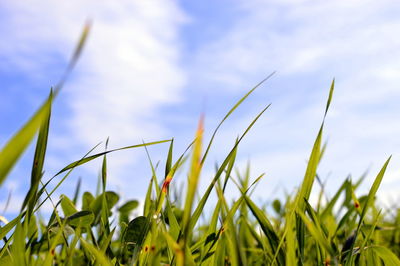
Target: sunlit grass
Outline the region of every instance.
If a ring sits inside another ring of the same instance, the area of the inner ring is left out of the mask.
[[[226,114],[208,142],[203,137],[203,118],[201,118],[193,140],[179,158],[173,158],[174,147],[172,139],[139,144],[94,154],[90,151],[81,158],[67,165],[43,184],[42,179],[53,101],[79,56],[89,30],[87,25],[65,75],[40,108],[24,126],[6,143],[0,152],[0,184],[4,182],[10,171],[29,144],[37,137],[30,179],[31,184],[18,216],[9,222],[1,217],[0,237],[2,242],[0,253],[0,265],[160,265],[384,265],[400,265],[400,209],[382,211],[375,201],[376,194],[390,160],[386,161],[377,175],[367,195],[358,195],[359,180],[346,179],[330,199],[321,191],[317,205],[310,204],[310,196],[317,179],[317,168],[326,147],[322,144],[325,118],[330,106],[334,90],[334,81],[331,85],[325,110],[322,114],[322,121],[309,157],[303,180],[299,187],[283,201],[275,200],[270,208],[261,207],[252,198],[252,194],[263,175],[252,177],[247,170],[244,175],[234,173],[238,145],[257,121],[267,110],[269,105],[262,109],[234,143],[224,160],[219,164],[206,189],[200,190],[198,184],[207,156],[220,127],[236,109],[264,80],[243,96]],[[107,154],[124,149],[131,149],[169,143],[168,152],[165,156],[165,174],[159,177],[149,155],[152,176],[141,211],[137,200],[121,202],[118,194],[107,190]],[[63,195],[57,200],[53,195],[75,168],[96,159],[102,158],[100,192],[94,196],[89,190],[81,194],[79,182],[73,196]],[[175,186],[174,178],[177,171],[187,169],[186,188],[172,198],[169,191]],[[37,211],[49,200],[54,208],[49,220],[41,219]],[[226,199],[225,188],[230,183],[237,187],[240,196],[232,201]],[[199,220],[207,205],[212,211],[199,226]],[[48,184],[55,182],[57,175],[61,177],[52,190],[48,191]],[[134,217],[138,210],[143,215]],[[210,197],[213,192],[216,196],[215,200]]]

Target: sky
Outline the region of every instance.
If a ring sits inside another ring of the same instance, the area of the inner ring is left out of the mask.
[[[252,94],[225,123],[218,134],[201,177],[201,191],[211,179],[215,163],[225,159],[235,140],[263,107],[272,104],[239,146],[237,164],[241,172],[250,162],[252,179],[266,173],[253,196],[258,201],[267,202],[291,192],[301,184],[309,154],[321,123],[331,81],[335,78],[335,92],[325,126],[324,139],[328,144],[318,172],[327,185],[327,193],[333,193],[348,175],[356,179],[369,169],[369,174],[360,190],[360,195],[367,192],[380,168],[389,156],[394,155],[378,193],[380,201],[387,205],[399,200],[400,180],[400,104],[400,37],[400,2],[385,0],[312,1],[306,0],[187,1],[182,0],[148,1],[84,1],[17,0],[0,2],[0,148],[14,134],[41,104],[62,75],[86,21],[92,20],[92,28],[82,56],[54,105],[44,178],[48,179],[67,164],[80,158],[95,145],[102,142],[97,151],[104,151],[104,141],[110,137],[109,147],[114,148],[174,137],[176,159],[192,140],[201,113],[205,114],[205,138],[209,139],[213,131],[229,109],[252,87],[274,71],[274,75]],[[123,199],[143,199],[152,173],[144,148],[109,154],[109,188],[120,193]],[[12,197],[6,214],[17,213],[29,185],[33,151],[32,146],[24,155],[0,189],[0,213],[4,209],[9,193]],[[101,160],[96,160],[76,170],[62,186],[59,193],[73,194],[78,179],[82,178],[82,190],[95,192]],[[168,150],[167,143],[148,149],[153,162],[160,162],[160,173]],[[174,183],[179,191],[186,176],[182,174]],[[232,188],[229,193],[233,196],[239,194]]]

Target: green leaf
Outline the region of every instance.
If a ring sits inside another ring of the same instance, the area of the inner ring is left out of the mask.
[[[381,246],[371,246],[367,248],[370,249],[371,249],[384,261],[385,265],[400,265],[400,261],[399,259],[392,251],[385,247]]]
[[[0,185],[1,185],[12,168],[29,145],[37,132],[44,122],[49,115],[53,96],[52,97],[52,93],[48,98],[31,118],[5,145],[0,152]]]
[[[172,138],[170,145],[167,158],[166,162],[165,171],[165,177],[167,177],[170,172],[172,164],[173,148],[173,144],[174,140]]]
[[[111,266],[112,265],[109,260],[104,253],[99,250],[94,246],[91,244],[87,242],[82,238],[81,237],[81,242],[84,248],[89,251],[89,252],[95,259],[99,265],[103,265],[107,266],[107,265]]]
[[[46,151],[48,139],[48,135],[50,123],[51,111],[51,101],[50,106],[46,115],[40,128],[39,133],[37,140],[36,146],[33,163],[31,175],[31,182],[30,187],[23,204],[21,210],[23,210],[27,204],[28,206],[28,211],[27,216],[29,220],[32,213],[37,200],[37,193],[39,185],[43,172],[43,168]],[[49,97],[50,101],[52,97],[52,90]]]
[[[356,241],[359,234],[366,214],[368,209],[373,202],[377,191],[385,173],[387,167],[390,161],[391,157],[391,155],[386,161],[378,174],[375,179],[373,185],[372,185],[361,212],[359,221],[356,232],[354,237]],[[352,252],[348,252],[347,256],[346,265],[350,265],[354,257],[352,257]],[[353,249],[355,242],[355,241],[351,244],[350,250],[354,250]]]
[[[82,210],[90,210],[90,206],[95,199],[93,195],[89,192],[84,192],[82,196]]]
[[[134,219],[129,223],[125,233],[123,243],[128,246],[128,250],[132,251],[136,246],[139,250],[140,249],[144,241],[149,225],[150,224],[148,219],[144,216],[140,216]]]
[[[15,218],[5,225],[1,227],[0,228],[0,239],[3,239],[10,231],[22,218],[22,214],[19,215],[19,216]]]
[[[56,176],[66,171],[91,161],[101,156],[103,156],[109,153],[122,150],[135,148],[153,145],[159,144],[167,142],[169,142],[172,140],[161,140],[163,141],[158,141],[140,144],[128,146],[111,150],[103,152],[93,155],[86,157],[69,164],[61,170],[54,176]]]
[[[65,195],[62,195],[61,198],[61,207],[63,211],[65,216],[69,216],[75,214],[77,212],[78,212],[75,206],[71,200]]]
[[[101,211],[104,206],[103,203],[103,193],[101,194],[95,198],[95,200],[91,202],[90,206],[90,210],[97,216]],[[119,199],[119,195],[116,193],[112,191],[107,191],[105,192],[105,196],[107,203],[108,210],[109,210],[117,203]]]
[[[265,82],[272,77],[275,73],[276,72],[273,72],[265,78],[255,86],[249,91],[241,98],[240,98],[228,112],[221,121],[218,125],[214,131],[212,136],[207,147],[203,156],[201,164],[204,164],[204,162],[207,156],[212,144],[217,132],[218,132],[219,129],[228,117],[241,105],[243,101],[245,101],[247,97],[251,94],[259,87]]]
[[[118,209],[120,211],[118,212],[124,213],[128,213],[135,209],[139,206],[139,202],[136,200],[131,200],[127,202]]]
[[[219,168],[213,179],[209,185],[207,189],[201,198],[198,204],[198,205],[192,215],[190,221],[190,227],[193,229],[197,222],[211,193],[212,189],[213,191],[214,186],[230,162],[234,159],[236,152],[237,147],[256,122],[262,115],[270,106],[271,105],[267,105],[255,118],[246,129],[244,132],[236,142],[232,149]]]
[[[274,254],[277,251],[280,239],[273,228],[272,224],[270,222],[262,210],[258,208],[254,202],[247,196],[243,195],[245,201],[251,211],[257,220],[262,230],[266,236]],[[285,252],[281,249],[280,248],[279,253],[278,260],[281,265],[284,265],[285,258],[284,253]]]
[[[74,213],[74,214],[67,217],[67,222],[69,225],[85,227],[91,225],[95,218],[93,212],[89,211],[81,211]]]
[[[307,227],[308,230],[312,236],[326,251],[333,256],[334,256],[334,251],[320,228],[307,218],[303,213],[299,212],[295,213],[300,217]]]

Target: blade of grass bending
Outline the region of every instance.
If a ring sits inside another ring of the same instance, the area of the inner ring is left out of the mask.
[[[360,257],[363,252],[368,242],[372,235],[375,230],[376,227],[379,220],[380,214],[381,214],[381,210],[380,210],[374,219],[375,219],[374,223],[373,223],[372,227],[368,233],[368,234],[364,239],[361,245],[360,246]]]
[[[122,150],[135,148],[159,144],[167,142],[169,142],[172,140],[161,140],[163,141],[158,141],[145,143],[141,144],[133,145],[115,149],[103,152],[93,155],[86,157],[69,164],[61,170],[54,176],[56,176],[66,171],[78,166],[86,163],[106,154]]]
[[[249,91],[231,108],[218,125],[214,131],[209,143],[206,149],[202,159],[201,164],[204,164],[204,162],[207,156],[217,132],[226,119],[230,116],[241,103],[256,89],[273,76],[276,72],[275,70],[274,72],[273,72],[261,81]]]
[[[371,249],[384,261],[385,265],[400,265],[400,261],[398,257],[389,249],[385,247],[381,246],[371,246],[367,248],[370,249]]]
[[[376,193],[379,187],[384,175],[388,165],[390,161],[392,156],[389,156],[389,157],[378,174],[375,180],[374,181],[373,185],[372,185],[368,195],[367,200],[362,210],[361,217],[360,221],[361,220],[363,220],[369,207],[370,207],[374,200],[375,196]]]
[[[329,109],[334,90],[334,79],[330,88],[330,89],[322,123],[312,149],[308,162],[305,175],[300,189],[295,199],[294,207],[291,211],[290,215],[294,215],[296,210],[299,209],[303,213],[305,209],[304,198],[308,200],[316,174],[318,164],[321,158],[321,146],[323,129],[325,118]],[[296,233],[299,244],[300,259],[303,260],[304,249],[304,225],[300,218],[296,218]],[[278,252],[283,244],[284,239],[286,235],[288,229],[285,227],[284,233],[278,246]],[[277,252],[274,256],[273,263],[274,263],[277,256]]]
[[[374,181],[368,194],[367,199],[362,209],[358,225],[355,234],[355,240],[356,240],[359,233],[361,229],[361,225],[362,225],[366,214],[368,209],[373,202],[374,200],[375,195],[379,187],[392,156],[389,156],[389,157],[384,164]],[[348,253],[346,257],[346,266],[351,264],[352,261],[354,257],[352,256],[352,252],[348,252]],[[353,240],[350,250],[353,250],[356,241],[354,241]]]
[[[214,236],[217,229],[218,217],[220,210],[220,206],[221,204],[219,199],[218,201],[212,215],[211,220],[208,226],[207,232],[204,237],[205,238],[204,244],[200,249],[200,260],[198,261],[202,262],[205,260],[205,256],[209,253],[212,247],[213,247],[217,240],[211,241],[207,241],[208,238],[214,234]]]
[[[239,144],[244,137],[250,130],[256,122],[262,115],[270,106],[270,104],[269,104],[259,113],[246,129],[245,131],[241,136],[235,143],[235,144],[226,158],[219,168],[216,174],[205,192],[199,202],[197,207],[193,213],[190,221],[190,225],[191,229],[193,229],[197,222],[202,212],[210,194],[213,188],[217,181],[220,177],[230,161],[231,161]]]
[[[184,266],[184,253],[180,246],[167,232],[163,232],[164,237],[170,249],[174,251],[176,264],[178,266]]]
[[[349,182],[347,178],[342,184],[338,190],[332,198],[332,199],[328,201],[328,205],[326,207],[322,212],[320,216],[323,221],[325,217],[332,212],[334,206],[339,198],[341,193],[345,190],[347,182]]]
[[[49,98],[44,102],[38,110],[31,118],[7,143],[0,152],[0,186],[12,168],[31,142],[37,131],[45,120],[48,115],[51,105],[53,94],[50,94]],[[77,47],[64,75],[59,83],[56,87],[54,93],[54,97],[57,95],[77,61],[85,44],[90,28],[90,24],[86,24],[84,30]]]
[[[173,212],[169,197],[167,195],[166,200],[166,207],[167,215],[169,223],[169,234],[176,240],[178,239],[179,233],[181,229],[176,217],[174,213]]]
[[[237,149],[235,149],[233,154],[228,164],[228,166],[226,172],[225,179],[223,185],[223,191],[224,193],[229,179],[231,175],[232,170],[235,163],[237,153]],[[239,139],[236,139],[236,143],[238,140]]]
[[[60,223],[60,228],[57,233],[55,237],[52,240],[51,245],[50,242],[50,238],[49,241],[50,247],[48,251],[44,261],[42,265],[46,265],[44,266],[50,265],[48,266],[52,265],[53,259],[55,255],[55,249],[59,241],[63,234],[64,227],[64,223]]]
[[[89,251],[89,252],[95,259],[99,264],[100,265],[107,265],[111,266],[112,265],[108,259],[103,252],[99,251],[96,247],[91,244],[87,242],[82,238],[80,240],[84,248]]]
[[[2,184],[8,174],[19,158],[23,153],[29,145],[38,130],[42,125],[46,118],[47,118],[50,111],[52,100],[52,93],[44,103],[26,124],[8,141],[0,152],[0,185]]]
[[[9,222],[5,225],[1,227],[0,228],[0,239],[3,239],[10,231],[22,218],[25,213],[25,212],[21,213],[20,212],[19,216],[18,216]]]
[[[307,227],[308,230],[312,236],[331,256],[335,256],[335,253],[325,236],[322,231],[321,228],[319,228],[317,224],[315,224],[307,218],[305,214],[299,211],[295,213],[300,217]]]
[[[70,169],[69,170],[65,176],[61,179],[55,187],[49,194],[51,196],[65,180],[71,173],[73,171],[74,167]],[[57,175],[55,175],[52,177],[42,186],[37,195],[38,200],[39,199],[48,185]],[[99,143],[86,153],[82,158],[83,159],[89,154],[98,146],[101,144]],[[39,204],[38,205],[34,211],[35,212],[40,208],[49,197],[47,197]]]
[[[160,194],[160,190],[158,181],[155,168],[152,161],[148,150],[146,146],[144,146],[145,151],[149,162],[152,173],[152,178],[155,185],[156,193],[156,195],[158,195]]]
[[[233,265],[247,265],[246,259],[243,248],[242,249],[241,243],[237,238],[237,229],[235,224],[233,220],[233,215],[227,215],[231,213],[230,212],[228,204],[226,202],[224,195],[220,186],[216,186],[216,191],[219,198],[219,202],[221,203],[221,215],[223,222],[224,220],[223,227],[223,236],[225,236],[227,240],[227,246],[229,259],[229,263]]]
[[[53,92],[51,90],[49,97],[50,102],[42,124],[40,127],[36,145],[33,163],[31,175],[31,182],[30,187],[23,204],[21,208],[21,212],[28,204],[27,217],[27,221],[29,221],[33,211],[35,205],[37,201],[37,193],[39,185],[40,180],[42,176],[44,162],[46,151],[48,139],[48,135],[50,122],[52,101],[52,97]]]
[[[244,199],[246,203],[258,222],[262,230],[266,236],[270,245],[272,249],[273,253],[277,252],[278,247],[280,240],[278,236],[274,230],[272,225],[262,210],[257,207],[256,205],[248,196],[244,195]],[[283,249],[280,249],[278,255],[278,259],[279,265],[285,265],[285,254]]]
[[[299,212],[303,213],[305,210],[305,203],[303,199],[308,200],[311,192],[312,188],[316,175],[317,167],[319,162],[320,156],[320,149],[322,136],[323,126],[322,124],[317,137],[315,141],[309,160],[303,182],[299,192],[297,196],[295,207]],[[300,256],[302,262],[304,258],[305,236],[305,227],[303,222],[301,218],[299,218],[296,213],[297,218],[296,219],[296,233],[297,237]]]
[[[23,227],[24,225],[19,220],[18,222],[15,231],[13,235],[13,243],[11,247],[11,254],[15,265],[26,265],[26,262],[24,257],[25,251],[25,236],[26,238],[25,232]]]
[[[215,238],[205,255],[204,260],[209,258],[211,256],[207,256],[207,254],[209,254],[211,250],[220,239],[221,234],[228,225],[226,221],[228,221],[233,218],[233,217],[241,205],[243,201],[243,196],[241,196],[233,205],[225,217],[225,221],[221,226]],[[218,220],[218,214],[220,209],[221,203],[220,197],[217,204],[217,208],[214,211],[212,221],[209,226],[209,230],[210,232],[210,228],[215,228]],[[250,185],[250,187],[242,194],[247,194],[251,187]],[[251,185],[253,185],[260,180],[258,177],[257,180]],[[208,236],[211,234],[207,234]],[[207,243],[207,241],[204,242]]]
[[[325,118],[329,109],[334,89],[334,79],[331,85],[323,119],[321,126],[316,139],[314,143],[313,147],[308,163],[302,185],[299,192],[296,200],[297,204],[296,205],[299,211],[303,213],[305,209],[305,202],[302,200],[305,199],[308,201],[317,172],[317,168],[322,156],[323,152],[321,148],[322,136]],[[296,222],[296,228],[297,238],[299,243],[299,247],[300,259],[303,260],[304,254],[305,238],[304,229],[304,225],[301,219],[297,217]]]

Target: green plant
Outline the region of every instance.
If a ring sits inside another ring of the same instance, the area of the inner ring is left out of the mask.
[[[45,158],[53,99],[57,94],[80,54],[89,29],[87,25],[65,76],[40,108],[0,151],[0,184],[5,180],[12,167],[32,140],[38,134],[31,176],[31,186],[22,205],[21,212],[16,218],[0,227],[0,237],[2,241],[0,252],[0,264],[29,265],[156,265],[160,264],[173,265],[391,265],[400,265],[400,229],[400,210],[381,211],[375,203],[375,196],[389,162],[389,157],[375,179],[368,194],[358,197],[355,192],[363,178],[354,182],[349,178],[344,181],[332,198],[327,199],[325,204],[311,205],[309,199],[317,174],[317,168],[325,149],[322,143],[323,128],[334,90],[334,80],[331,86],[322,123],[312,149],[302,184],[293,196],[287,196],[285,203],[275,199],[272,205],[273,214],[260,207],[251,199],[251,195],[263,175],[256,177],[253,182],[248,170],[242,175],[233,173],[238,146],[257,120],[268,109],[269,105],[260,112],[234,143],[229,153],[217,170],[206,190],[199,191],[198,182],[209,151],[220,127],[236,109],[264,80],[243,96],[228,112],[216,128],[203,153],[203,119],[201,119],[194,140],[179,158],[173,158],[173,139],[129,146],[92,155],[90,151],[80,159],[66,166],[47,182],[42,184],[43,163]],[[165,173],[161,181],[149,157],[152,174],[143,207],[143,215],[132,218],[132,212],[139,206],[138,201],[132,200],[119,204],[119,194],[107,190],[107,154],[118,150],[144,147],[169,142],[169,150],[165,160]],[[87,191],[80,195],[78,185],[73,199],[63,194],[57,202],[52,199],[53,194],[75,168],[98,158],[102,158],[101,191],[97,196]],[[188,161],[190,165],[185,196],[172,197],[169,189],[173,188],[175,174]],[[218,196],[212,213],[200,226],[198,221],[213,192]],[[42,220],[36,213],[47,200],[54,202],[54,209],[48,221]],[[241,196],[230,203],[225,197],[225,189],[228,181],[236,186]],[[57,176],[63,176],[52,191],[48,191],[48,185]],[[318,203],[325,196],[322,188]],[[201,196],[198,201],[194,196],[197,192]],[[80,196],[81,208],[76,208]]]

